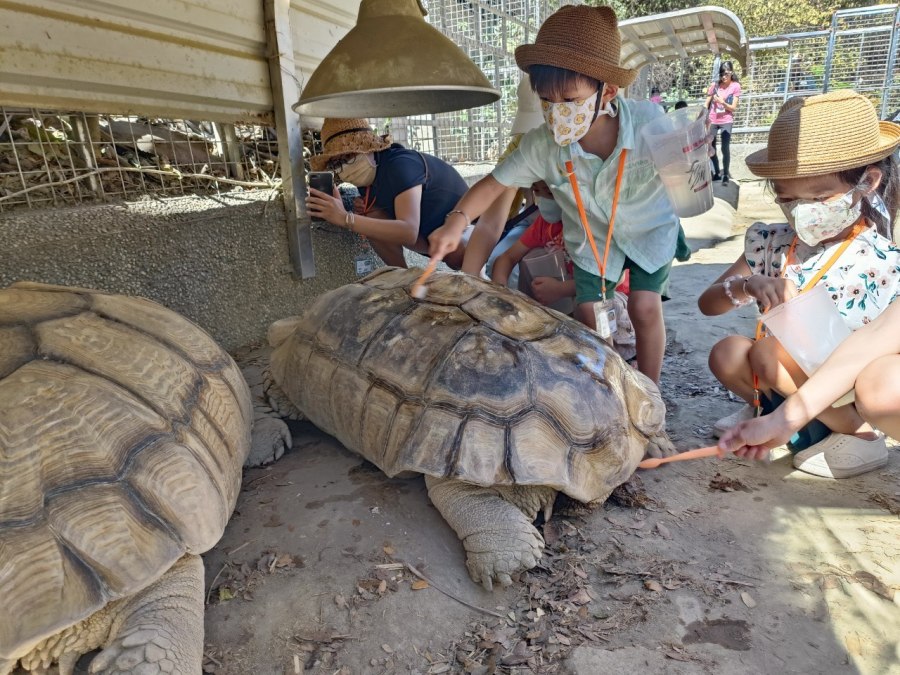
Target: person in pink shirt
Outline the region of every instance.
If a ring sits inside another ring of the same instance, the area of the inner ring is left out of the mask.
[[[710,86],[705,104],[709,112],[709,117],[711,136],[711,159],[713,166],[713,180],[721,180],[723,185],[727,185],[729,181],[730,155],[730,141],[734,117],[734,113],[738,106],[741,93],[741,88],[737,78],[733,71],[733,65],[731,61],[726,61],[721,64],[719,71],[719,81]],[[722,141],[722,169],[721,174],[716,148],[716,140],[720,130]]]

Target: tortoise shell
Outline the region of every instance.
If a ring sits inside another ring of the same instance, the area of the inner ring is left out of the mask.
[[[597,334],[571,319],[535,303],[522,294],[466,275],[435,272],[426,286],[427,294],[421,301],[410,296],[410,287],[422,270],[384,270],[323,295],[301,316],[274,323],[270,330],[272,378],[308,420],[392,476],[407,470],[486,486],[515,484],[551,486],[584,503],[604,498],[635,471],[650,437],[663,433],[665,409],[656,386],[622,360]]]
[[[234,507],[250,442],[251,405],[249,390],[234,362],[204,331],[186,319],[148,300],[34,283],[18,283],[0,291],[0,593],[8,616],[16,620],[0,622],[0,661],[28,651],[32,645],[89,616],[110,601],[131,595],[157,579],[186,552],[203,553],[217,542]]]

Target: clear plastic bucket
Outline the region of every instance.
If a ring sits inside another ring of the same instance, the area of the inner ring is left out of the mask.
[[[851,331],[845,323],[824,285],[819,285],[772,309],[761,317],[766,326],[805,373],[809,376],[818,369],[843,340],[851,335]],[[833,404],[835,408],[853,401],[855,397],[852,391]]]
[[[564,250],[550,250],[543,248],[537,248],[530,251],[523,257],[519,264],[520,271],[519,276],[519,290],[534,298],[531,287],[534,280],[538,277],[550,277],[561,281],[565,281],[571,278],[566,269],[566,260]],[[574,299],[570,297],[564,297],[547,306],[564,314],[570,314],[574,309]]]
[[[691,106],[668,113],[643,126],[642,133],[676,214],[680,217],[690,217],[702,214],[712,208],[714,203],[708,147],[705,109],[701,106]]]

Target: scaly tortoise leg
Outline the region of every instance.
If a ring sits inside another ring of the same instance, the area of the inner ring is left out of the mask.
[[[114,675],[158,675],[164,673],[201,673],[204,642],[204,568],[199,556],[188,554],[181,558],[158,580],[122,604],[113,619],[108,640],[103,649],[91,662],[89,672],[93,674]]]

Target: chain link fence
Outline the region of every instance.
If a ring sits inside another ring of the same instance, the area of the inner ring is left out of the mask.
[[[263,126],[0,108],[0,212],[16,208],[34,208],[113,199],[137,199],[144,195],[213,194],[237,188],[270,188],[280,181],[275,132]],[[883,5],[835,12],[830,29],[752,39],[741,82],[743,93],[734,124],[734,143],[762,141],[783,102],[791,96],[805,96],[850,86],[870,98],[883,118],[890,118],[900,110],[900,77],[898,73],[899,5]],[[493,105],[450,113],[370,120],[376,129],[409,147],[441,157],[473,177],[490,169],[506,146],[517,106],[516,89],[520,75],[514,59],[515,46],[533,41],[543,20],[562,5],[580,3],[555,0],[428,0],[429,21],[460,46],[478,64],[503,96]],[[711,55],[654,65],[644,71],[628,95],[639,98],[648,96],[651,86],[659,88],[668,107],[679,100],[702,104],[718,61]],[[308,133],[304,139],[309,153],[319,150],[317,135]]]
[[[515,62],[514,51],[517,46],[534,41],[538,29],[545,18],[564,5],[583,3],[555,0],[427,0],[428,21],[455,42],[480,67],[494,87],[501,92],[501,99],[492,105],[473,109],[433,115],[371,120],[379,130],[389,129],[394,140],[414,149],[435,155],[453,164],[496,162],[509,140],[509,132],[517,110],[516,90],[520,77],[520,72]]]
[[[892,118],[900,106],[900,92],[897,81],[898,22],[900,18],[897,4],[837,11],[833,16],[830,28],[826,30],[750,39],[750,65],[743,85],[744,91],[735,119],[733,142],[762,142],[784,101],[793,96],[808,96],[838,89],[852,88],[869,98],[883,119]]]

